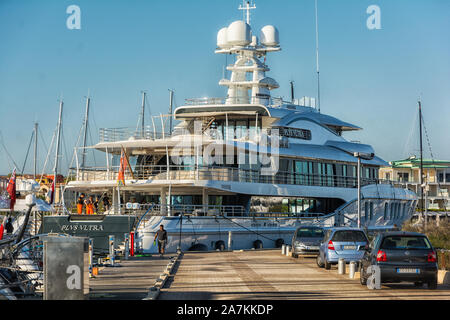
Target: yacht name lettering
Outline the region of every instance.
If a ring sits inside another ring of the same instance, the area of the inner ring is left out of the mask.
[[[102,225],[62,225],[61,227],[61,231],[102,231],[104,230]]]
[[[269,223],[260,224],[262,223],[251,223],[251,227],[278,227],[278,224],[277,223],[273,223],[267,222]]]
[[[292,138],[296,138],[306,140],[311,140],[311,131],[306,129],[288,128],[281,128],[283,127],[279,128],[279,135],[282,136]]]

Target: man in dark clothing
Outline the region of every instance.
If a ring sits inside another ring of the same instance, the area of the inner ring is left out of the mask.
[[[14,228],[12,224],[11,217],[8,217],[5,225],[5,228],[8,234],[12,234],[14,229]]]
[[[154,245],[156,241],[156,238],[158,238],[158,251],[160,255],[160,257],[163,257],[165,249],[165,246],[167,242],[167,233],[163,225],[160,225],[160,230],[157,231],[155,235],[154,241]]]
[[[107,195],[106,193],[103,198],[103,206],[105,211],[108,211],[110,208],[110,201],[108,196]]]

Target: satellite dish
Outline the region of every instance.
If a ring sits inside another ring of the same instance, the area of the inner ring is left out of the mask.
[[[228,43],[227,36],[227,32],[228,28],[227,27],[223,27],[225,28],[220,29],[217,35],[217,47],[225,49],[230,47],[230,45]]]
[[[245,22],[241,20],[237,20],[239,21],[235,21],[228,26],[227,31],[227,41],[229,45],[236,46],[246,46],[250,44],[252,40],[251,33],[251,27]]]
[[[279,46],[279,33],[276,27],[275,27],[271,25],[265,25],[261,30],[260,37],[260,43],[266,46],[271,47]]]

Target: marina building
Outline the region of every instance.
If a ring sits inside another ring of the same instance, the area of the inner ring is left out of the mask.
[[[423,159],[423,173],[424,177],[423,182],[425,184],[424,199],[427,198],[427,209],[441,210],[445,211],[449,210],[450,204],[450,160],[441,160]],[[413,156],[406,159],[393,161],[389,162],[389,166],[381,167],[379,171],[379,178],[393,181],[395,186],[406,188],[413,191],[420,196],[420,158]],[[420,208],[420,198],[418,208]]]

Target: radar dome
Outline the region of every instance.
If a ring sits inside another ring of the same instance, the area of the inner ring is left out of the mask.
[[[251,35],[251,28],[246,22],[239,20],[232,23],[228,26],[227,33],[227,41],[229,45],[238,46],[246,46],[250,44],[252,40]]]
[[[220,48],[226,48],[230,47],[227,40],[227,32],[228,28],[227,27],[223,27],[225,28],[220,29],[217,35],[217,46]]]
[[[265,45],[266,46],[278,46],[279,44],[279,34],[277,28],[271,25],[265,25],[261,30],[260,40],[261,44]]]

